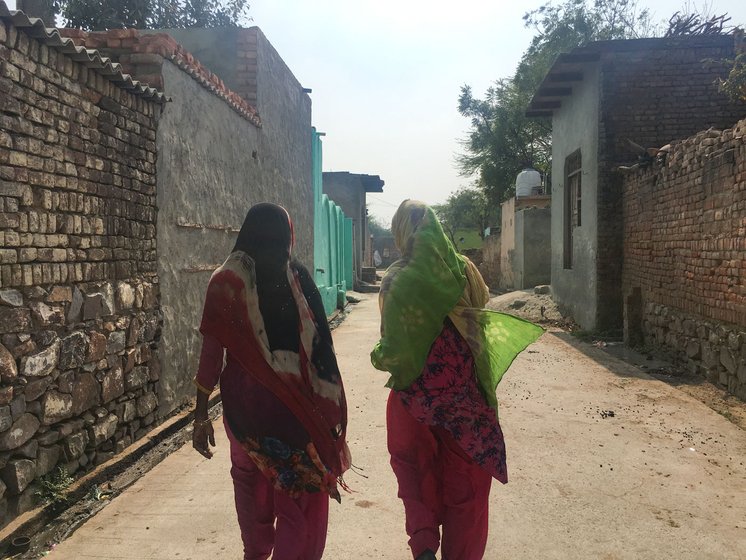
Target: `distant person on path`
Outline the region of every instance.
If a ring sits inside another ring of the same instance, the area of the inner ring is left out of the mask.
[[[338,485],[351,462],[346,442],[347,408],[345,394],[321,297],[307,269],[290,258],[293,241],[292,223],[286,209],[272,204],[258,204],[249,210],[230,256],[210,278],[200,330],[204,338],[196,384],[198,389],[192,446],[208,459],[213,456],[208,444],[215,446],[213,428],[208,416],[208,398],[219,379],[226,427],[229,439],[236,507],[243,541],[245,560],[266,560],[271,554],[274,560],[319,560],[323,554],[327,532],[329,496],[340,500]]]
[[[373,366],[392,374],[387,385],[391,389],[387,409],[388,446],[406,516],[406,529],[414,559],[433,560],[440,546],[445,560],[478,560],[484,557],[488,530],[488,501],[492,478],[507,483],[505,444],[497,416],[496,386],[516,356],[541,335],[541,328],[516,318],[483,309],[489,298],[489,291],[475,265],[455,251],[431,208],[420,201],[404,200],[393,218],[392,231],[402,257],[388,268],[380,286],[381,338],[371,354]]]

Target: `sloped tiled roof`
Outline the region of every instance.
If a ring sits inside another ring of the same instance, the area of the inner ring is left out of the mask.
[[[4,1],[0,0],[0,21],[7,21],[27,35],[68,56],[73,60],[96,72],[123,89],[127,90],[134,95],[148,99],[157,103],[164,103],[168,100],[163,93],[123,72],[120,64],[114,63],[107,57],[102,56],[97,50],[76,45],[72,39],[62,37],[56,29],[46,27],[41,19],[28,17],[24,12],[9,9]]]

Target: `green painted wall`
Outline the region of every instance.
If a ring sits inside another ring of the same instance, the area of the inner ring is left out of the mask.
[[[314,128],[312,142],[312,159],[314,202],[314,278],[321,295],[327,315],[331,315],[335,309],[344,307],[346,300],[346,290],[352,287],[353,270],[352,245],[352,219],[345,216],[341,209],[322,192],[322,146],[321,135]]]

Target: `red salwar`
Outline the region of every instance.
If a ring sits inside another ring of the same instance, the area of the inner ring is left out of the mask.
[[[414,419],[405,408],[397,392],[391,391],[387,407],[388,447],[391,457],[391,464],[398,481],[399,495],[404,505],[409,543],[414,559],[428,549],[436,553],[442,547],[442,560],[480,560],[484,556],[488,533],[488,502],[492,479],[488,472],[468,458],[448,431],[438,426],[429,426]],[[442,538],[439,529],[442,525]]]
[[[224,415],[224,424],[230,443],[231,470],[238,521],[244,548],[244,560],[266,560],[273,553],[272,560],[318,560],[322,558],[327,534],[329,495],[323,492],[305,493],[297,498],[292,498],[282,491],[275,489],[272,483],[259,469],[249,455],[232,434]],[[220,380],[224,391],[245,391],[251,401],[251,413],[265,415],[275,421],[291,425],[294,419],[282,417],[283,407],[279,406],[273,395],[245,373],[237,362],[229,355],[223,369],[223,348],[214,337],[204,336],[199,368],[196,380],[199,385],[211,389]],[[303,428],[298,424],[298,431]]]
[[[392,467],[398,480],[400,497],[404,503],[409,544],[415,558],[428,549],[435,553],[441,547],[443,560],[480,560],[484,556],[488,533],[488,503],[492,477],[505,484],[508,480],[504,438],[494,409],[488,405],[477,384],[473,357],[467,343],[448,319],[441,333],[433,344],[420,377],[407,390],[390,392],[387,409],[388,444]]]
[[[321,492],[305,494],[295,499],[274,488],[272,484],[260,471],[250,457],[232,435],[226,423],[226,431],[230,440],[231,466],[237,515],[244,547],[244,560],[267,560],[272,553],[273,560],[318,560],[322,558],[326,540],[329,508],[329,496]]]

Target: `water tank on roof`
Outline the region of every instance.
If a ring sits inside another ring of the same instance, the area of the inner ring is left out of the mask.
[[[542,186],[541,175],[536,169],[526,168],[519,173],[516,179],[516,197],[523,197],[542,194]]]

